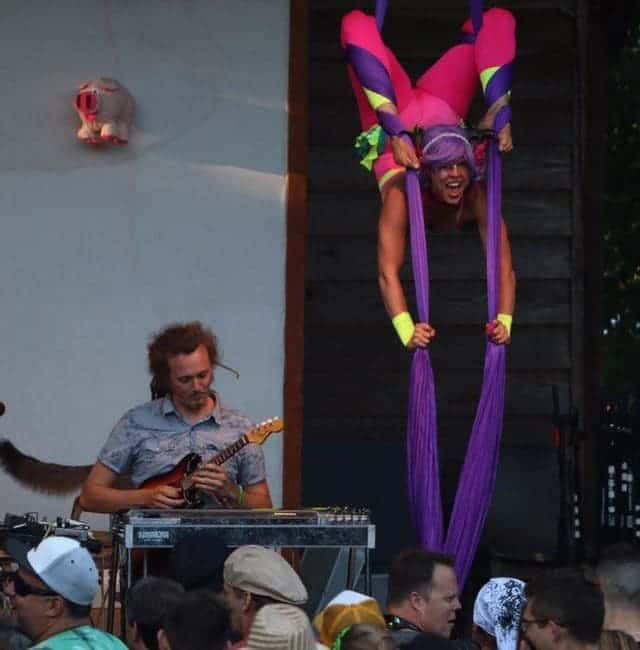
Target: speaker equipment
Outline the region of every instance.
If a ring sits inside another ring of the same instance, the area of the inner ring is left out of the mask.
[[[406,454],[404,444],[397,440],[376,440],[360,438],[323,439],[311,437],[304,439],[303,458],[303,507],[329,506],[340,503],[370,509],[372,521],[376,524],[376,548],[372,554],[372,563],[375,570],[385,572],[393,558],[402,548],[415,545],[415,537],[411,523],[406,490]]]
[[[481,547],[492,555],[523,561],[554,562],[560,559],[567,541],[563,539],[562,493],[557,449],[553,448],[502,446],[494,495],[487,519]]]
[[[601,410],[600,433],[600,541],[601,545],[609,545],[621,541],[640,541],[640,500],[637,487],[640,474],[640,447],[637,440],[638,408],[638,401],[635,396],[627,393],[608,393],[603,401]]]

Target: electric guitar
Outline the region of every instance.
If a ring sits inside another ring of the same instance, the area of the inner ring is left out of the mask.
[[[141,488],[152,488],[162,485],[168,485],[182,490],[185,507],[194,508],[202,507],[203,502],[200,492],[195,486],[191,478],[192,474],[204,464],[201,456],[195,453],[190,453],[181,460],[174,469],[169,472],[151,478],[142,483]],[[272,433],[281,431],[284,427],[283,421],[279,418],[271,418],[250,429],[234,443],[221,451],[208,461],[219,466],[232,457],[249,443],[262,444]]]

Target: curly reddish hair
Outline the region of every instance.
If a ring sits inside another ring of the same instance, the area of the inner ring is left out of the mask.
[[[207,350],[212,367],[219,362],[219,355],[217,339],[212,330],[206,327],[198,321],[183,323],[172,323],[153,336],[147,348],[148,354],[148,365],[152,378],[150,386],[152,399],[166,396],[170,391],[168,358],[181,354],[191,354],[199,345],[204,345]]]

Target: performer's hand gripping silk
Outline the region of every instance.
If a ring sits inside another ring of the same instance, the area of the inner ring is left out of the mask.
[[[405,168],[421,169],[426,189],[423,195],[426,226],[433,232],[442,232],[475,222],[486,249],[487,200],[484,186],[479,181],[473,148],[460,124],[466,115],[480,79],[489,108],[479,126],[490,129],[500,112],[509,109],[508,69],[515,56],[515,21],[510,11],[494,8],[484,13],[481,29],[475,34],[470,19],[463,25],[461,42],[446,52],[413,86],[391,50],[383,43],[374,18],[356,10],[343,17],[341,40],[349,65],[349,73],[357,100],[363,129],[359,142],[364,166],[374,170],[382,196],[378,238],[379,285],[386,309],[403,344],[410,349],[426,346],[437,333],[430,323],[412,322],[399,274],[404,259],[408,222],[404,177]],[[502,344],[509,342],[515,299],[515,278],[506,226],[501,220],[498,316],[486,329],[493,343]],[[511,125],[508,121],[497,133],[498,147],[501,152],[512,151]],[[417,127],[424,129],[421,151],[409,143],[406,136]]]

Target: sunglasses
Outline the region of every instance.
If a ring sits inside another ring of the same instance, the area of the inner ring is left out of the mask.
[[[48,589],[37,588],[32,586],[25,581],[20,574],[16,572],[12,577],[13,578],[15,594],[18,596],[23,597],[30,595],[45,596],[54,596],[59,594]]]

